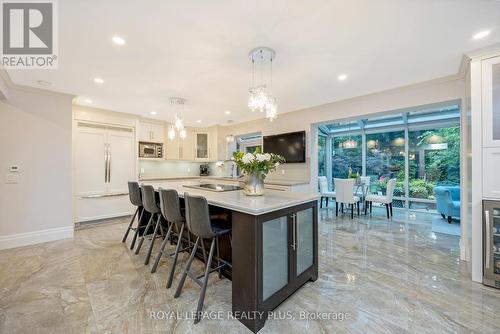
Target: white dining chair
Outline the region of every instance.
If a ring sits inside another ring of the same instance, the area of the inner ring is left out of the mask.
[[[393,194],[395,187],[396,179],[390,179],[387,183],[386,195],[378,195],[370,194],[366,196],[365,203],[365,214],[366,216],[368,204],[370,208],[370,214],[372,211],[372,202],[384,204],[386,208],[387,218],[389,219],[393,214],[392,201],[393,203]]]
[[[337,194],[333,191],[329,190],[327,178],[324,176],[319,176],[318,179],[319,188],[321,196],[321,200],[320,205],[321,209],[323,206],[323,200],[326,199],[326,207],[328,207],[329,198],[335,198]]]
[[[354,196],[354,187],[355,179],[340,179],[336,178],[334,179],[336,198],[336,215],[338,215],[338,205],[340,202],[342,213],[344,204],[348,205],[351,209],[351,220],[354,216],[354,207],[355,203],[357,206],[358,216],[359,214],[359,202],[360,198],[358,196]]]

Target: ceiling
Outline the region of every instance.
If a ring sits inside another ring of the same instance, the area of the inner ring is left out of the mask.
[[[325,0],[183,1],[150,0],[146,1],[118,0],[59,0],[59,68],[55,70],[10,70],[9,74],[15,83],[37,87],[40,80],[52,83],[46,89],[78,95],[77,103],[85,104],[84,99],[92,99],[92,106],[167,120],[173,119],[168,100],[172,95],[187,98],[184,115],[186,125],[210,125],[244,121],[262,117],[261,113],[251,113],[246,106],[251,67],[247,53],[256,46],[270,46],[276,50],[276,59],[273,66],[273,86],[280,113],[292,111],[458,73],[463,53],[500,42],[500,0]],[[481,40],[473,40],[472,35],[487,28],[492,34]],[[116,46],[111,40],[114,34],[126,39],[126,45]],[[343,72],[349,77],[343,82],[336,79]],[[92,81],[97,76],[105,82],[101,86]]]

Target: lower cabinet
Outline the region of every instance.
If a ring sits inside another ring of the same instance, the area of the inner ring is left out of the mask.
[[[232,310],[243,316],[237,319],[255,333],[264,326],[270,311],[274,309],[308,281],[315,281],[318,277],[318,202],[314,200],[306,203],[255,216],[250,214],[232,211]]]
[[[296,286],[300,276],[315,265],[314,249],[315,251],[317,243],[317,232],[317,224],[315,224],[314,207],[304,208],[304,209],[285,213],[284,215],[269,219],[262,223],[262,302],[270,301],[281,290]]]
[[[500,164],[500,148],[483,148],[483,198],[494,199],[500,199],[500,175],[497,169]]]

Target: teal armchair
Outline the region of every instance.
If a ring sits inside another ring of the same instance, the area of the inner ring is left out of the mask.
[[[448,220],[448,223],[451,223],[453,217],[460,219],[460,186],[435,186],[434,190],[436,202],[436,208],[443,218]]]

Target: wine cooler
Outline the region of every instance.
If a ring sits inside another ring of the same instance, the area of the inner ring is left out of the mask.
[[[500,201],[483,201],[483,210],[484,214],[483,223],[483,284],[490,286],[500,288]]]

